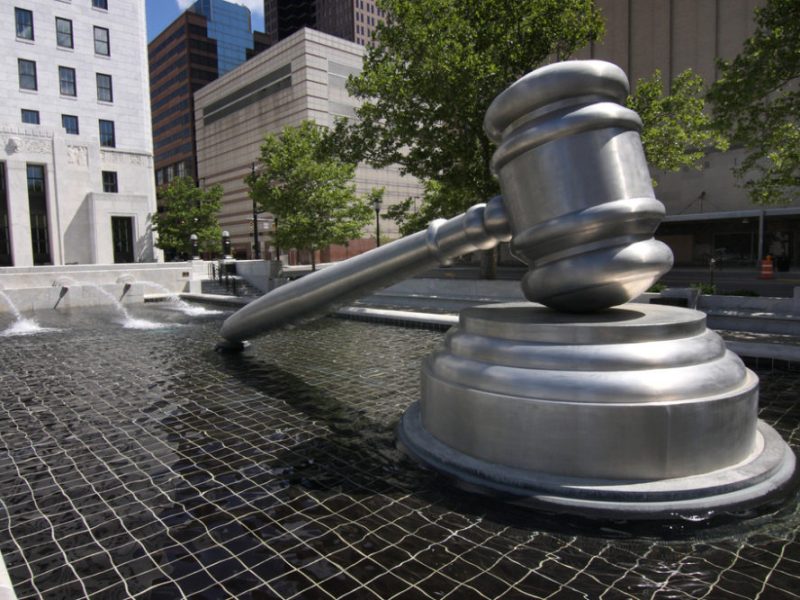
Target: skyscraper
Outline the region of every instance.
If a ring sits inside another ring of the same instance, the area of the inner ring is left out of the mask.
[[[271,45],[304,27],[307,27],[363,45],[368,43],[379,22],[383,20],[384,14],[376,5],[375,0],[264,0],[266,36]]]
[[[252,32],[250,11],[245,7],[222,0],[198,0],[151,42],[148,47],[150,65],[151,97],[156,181],[160,186],[177,176],[196,177],[193,93],[234,68],[265,47]]]

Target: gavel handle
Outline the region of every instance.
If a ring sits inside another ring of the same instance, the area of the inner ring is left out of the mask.
[[[335,308],[432,268],[451,259],[473,251],[494,248],[499,242],[511,240],[511,229],[501,196],[497,196],[486,203],[473,206],[464,213],[449,220],[439,219],[432,222],[427,229],[320,270],[275,289],[247,305],[226,319],[221,329],[221,348],[236,348],[245,340],[283,326],[308,321],[323,315]]]

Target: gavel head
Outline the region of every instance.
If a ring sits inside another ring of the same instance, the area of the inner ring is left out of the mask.
[[[594,311],[625,303],[646,290],[673,265],[671,249],[651,237],[664,215],[664,207],[655,197],[640,138],[641,121],[636,113],[622,106],[630,90],[624,71],[606,61],[566,61],[541,68],[524,76],[497,97],[486,112],[484,127],[489,137],[499,145],[492,159],[492,169],[498,178],[512,229],[512,252],[530,266],[521,284],[526,297],[555,309],[573,312]]]

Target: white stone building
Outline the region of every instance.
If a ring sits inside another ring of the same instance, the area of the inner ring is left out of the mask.
[[[0,37],[0,84],[6,96],[0,106],[0,266],[154,261],[161,253],[154,249],[150,219],[156,208],[153,171],[145,12],[142,0],[17,0],[1,3],[3,33]]]
[[[220,224],[230,233],[234,255],[244,258],[253,256],[253,205],[244,181],[260,154],[260,146],[266,133],[278,133],[286,126],[298,125],[306,119],[330,127],[337,117],[353,117],[357,100],[350,97],[345,87],[347,77],[361,70],[365,50],[361,45],[305,27],[194,93],[198,174],[202,186],[223,185],[224,193]],[[422,187],[414,177],[400,175],[399,167],[376,169],[360,164],[356,171],[355,181],[357,194],[364,195],[374,188],[384,187],[383,209],[409,197],[423,197]],[[322,256],[322,260],[337,260],[370,248],[374,241],[374,225],[368,229],[369,239],[351,242],[347,249],[335,247]],[[268,256],[270,248],[269,229],[272,225],[268,215],[260,215],[259,242],[262,257]],[[393,221],[381,219],[381,236],[398,237],[397,226]]]

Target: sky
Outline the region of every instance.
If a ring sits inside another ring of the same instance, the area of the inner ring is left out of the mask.
[[[193,4],[195,0],[146,0],[146,7],[148,42],[160,33],[177,17],[187,8]],[[251,19],[254,30],[264,31],[263,0],[228,0],[248,7],[251,12]]]

